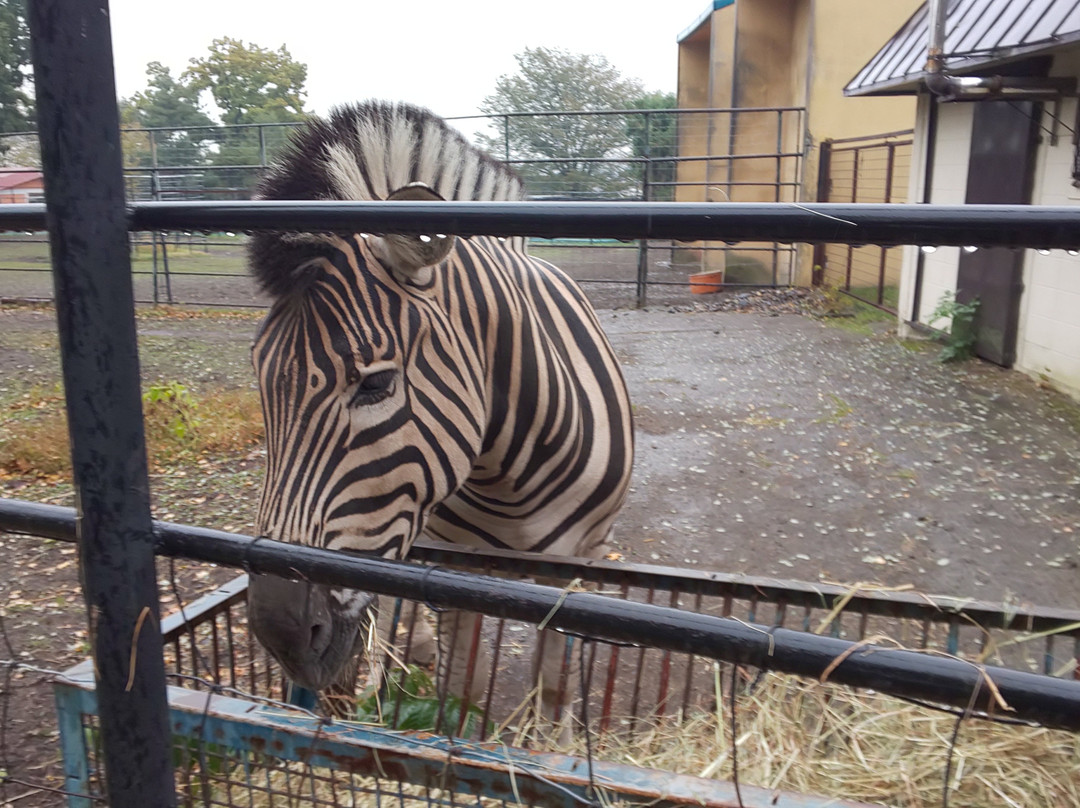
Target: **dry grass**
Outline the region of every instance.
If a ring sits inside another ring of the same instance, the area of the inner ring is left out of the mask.
[[[740,783],[905,808],[942,805],[947,758],[957,719],[950,715],[882,695],[768,674],[760,685],[736,699],[737,758]],[[962,724],[952,758],[948,803],[949,808],[982,808],[986,806],[1039,806],[1043,808],[1073,808],[1080,805],[1080,735],[1043,728],[997,724],[971,718]],[[605,737],[600,754],[604,759],[730,781],[733,776],[731,721],[726,694],[719,711],[656,727],[629,740]]]
[[[950,715],[876,694],[768,674],[752,691],[737,697],[737,759],[740,784],[900,808],[942,807],[946,766],[957,718]],[[1034,727],[997,724],[973,719],[963,722],[952,755],[948,808],[984,808],[988,806],[1072,808],[1080,804],[1080,735]],[[732,735],[726,693],[721,709],[639,731],[631,738],[609,735],[590,738],[597,759],[721,780],[733,779]],[[259,777],[275,792],[274,805],[312,806],[312,795],[333,805],[360,806],[388,804],[419,805],[438,795],[407,783],[399,792],[397,781],[358,777],[281,762]],[[247,799],[242,781],[249,777],[236,770],[225,782],[217,781],[214,789],[238,799]],[[580,736],[569,753],[584,756],[585,742]],[[618,796],[608,793],[602,804],[618,806]],[[270,805],[267,794],[256,795],[254,805]],[[383,788],[382,802],[372,793]]]
[[[247,389],[215,389],[196,394],[176,384],[150,387],[144,395],[146,435],[150,463],[153,468],[165,468],[200,457],[227,455],[248,450],[263,441],[263,424],[257,391]],[[69,437],[62,397],[55,393],[33,392],[0,414],[0,473],[13,476],[40,478],[65,477],[70,475]]]

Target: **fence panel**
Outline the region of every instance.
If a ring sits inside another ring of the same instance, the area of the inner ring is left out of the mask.
[[[802,159],[801,144],[803,110],[799,107],[734,110],[645,110],[514,114],[450,119],[463,134],[515,168],[525,179],[530,198],[543,201],[578,200],[775,202],[797,200]],[[559,265],[582,285],[594,304],[603,308],[688,302],[693,291],[718,291],[731,287],[790,285],[794,276],[795,249],[775,242],[747,242],[736,247],[717,241],[686,243],[671,240],[535,239],[530,252]],[[286,144],[294,123],[212,127],[133,129],[122,132],[126,197],[129,202],[155,201],[248,200],[262,172]],[[137,302],[236,307],[262,306],[266,303],[248,276],[245,261],[246,238],[241,232],[145,232],[131,241]],[[47,240],[40,234],[0,235],[0,299],[51,300]],[[0,152],[31,167],[40,166],[34,134],[0,135]],[[541,152],[529,145],[540,135],[558,145]],[[717,274],[691,284],[689,276],[716,269]]]
[[[865,203],[902,203],[907,202],[913,131],[906,131],[822,142],[819,163],[819,202]],[[814,284],[836,288],[859,299],[894,313],[897,309],[902,257],[901,247],[861,246],[831,244],[819,246],[814,253]]]

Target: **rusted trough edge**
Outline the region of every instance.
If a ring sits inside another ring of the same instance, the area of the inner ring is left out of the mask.
[[[421,601],[437,608],[458,609],[527,622],[601,641],[642,645],[874,690],[885,694],[934,702],[977,714],[1000,715],[1053,728],[1080,731],[1080,682],[974,663],[947,656],[846,641],[783,628],[756,625],[739,620],[526,583],[243,536],[211,529],[155,523],[157,554],[195,559],[242,568],[253,574],[269,574]],[[74,514],[68,509],[0,499],[0,528],[70,540],[74,537]]]
[[[390,779],[419,786],[537,806],[590,805],[588,762],[580,757],[551,753],[536,753],[492,743],[475,743],[428,733],[390,731],[346,722],[332,722],[294,715],[245,700],[177,687],[168,687],[170,724],[174,735],[216,745],[240,752],[249,751],[285,760],[370,777]],[[706,808],[734,808],[740,804],[733,783],[602,761],[593,761],[593,782],[603,791],[626,802],[664,808],[699,806]],[[740,787],[744,808],[871,808],[866,804],[744,785]],[[72,669],[53,683],[65,710],[95,715],[97,708],[91,665],[85,663]]]

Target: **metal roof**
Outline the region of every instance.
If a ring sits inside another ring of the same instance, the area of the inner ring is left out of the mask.
[[[951,73],[960,74],[985,68],[1016,57],[1031,55],[1080,40],[1080,0],[949,0],[944,48],[946,69]],[[928,37],[928,4],[924,3],[905,24],[844,88],[845,96],[914,92],[925,73]]]
[[[10,189],[36,180],[40,180],[43,176],[40,170],[36,169],[9,167],[2,167],[0,170],[0,190]]]

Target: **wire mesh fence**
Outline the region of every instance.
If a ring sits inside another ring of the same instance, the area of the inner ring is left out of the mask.
[[[734,721],[750,724],[817,689],[822,701],[801,705],[802,721],[813,715],[818,725],[803,727],[804,748],[833,733],[847,734],[846,720],[879,722],[882,709],[873,696],[856,696],[845,688],[764,680],[760,669],[635,644],[630,646],[555,634],[566,648],[559,686],[573,692],[574,741],[561,746],[528,716],[538,688],[528,657],[544,639],[533,624],[485,617],[469,625],[474,635],[470,656],[459,660],[481,684],[473,701],[448,697],[446,684],[455,674],[445,666],[407,664],[422,621],[452,621],[452,614],[425,613],[422,604],[400,600],[381,615],[392,623],[366,658],[346,712],[325,698],[310,712],[285,703],[295,699],[279,666],[254,642],[247,627],[245,575],[173,613],[163,621],[177,791],[183,805],[484,805],[590,804],[599,791],[608,804],[642,802],[664,805],[819,805],[816,797],[777,792],[784,778],[742,786],[730,760],[704,765],[697,760],[729,749],[736,761]],[[980,663],[986,660],[1068,677],[1077,676],[1080,630],[1076,615],[1048,610],[1004,610],[990,604],[926,598],[886,589],[830,586],[603,562],[537,558],[513,553],[484,554],[438,545],[423,545],[417,554],[431,563],[538,577],[573,588],[584,582],[609,597],[715,614],[754,623],[881,643],[887,640]],[[69,790],[90,805],[103,794],[91,667],[86,663],[58,678],[57,687]],[[634,767],[626,764],[669,743],[693,758],[688,766]],[[934,727],[908,730],[907,742],[943,743]],[[1067,734],[1046,756],[1069,765]],[[702,774],[734,776],[736,784],[696,778]],[[484,664],[477,664],[479,644],[492,648]],[[833,749],[827,754],[837,765],[843,754]],[[833,790],[830,805],[847,795]]]
[[[888,203],[907,201],[913,142],[911,130],[877,135],[825,142],[821,145],[819,192],[818,202]],[[895,313],[897,309],[902,259],[902,247],[823,245],[815,251],[815,283],[833,287],[864,301]]]
[[[451,119],[463,134],[510,164],[522,175],[532,200],[796,201],[801,173],[802,108],[733,110],[637,110],[588,113],[556,112]],[[632,241],[596,239],[535,240],[531,252],[556,263],[581,283],[597,307],[685,303],[692,293],[706,293],[734,287],[791,285],[794,278],[796,253],[790,246],[769,242],[729,245],[722,242]],[[241,200],[250,198],[262,173],[287,144],[295,123],[123,131],[127,201]],[[131,239],[137,302],[240,307],[266,304],[246,274],[245,235],[227,232],[144,232]],[[0,299],[49,300],[52,296],[47,238],[41,233],[0,234]],[[0,135],[8,160],[31,172],[41,165],[35,133]],[[691,283],[690,274],[719,273]]]

